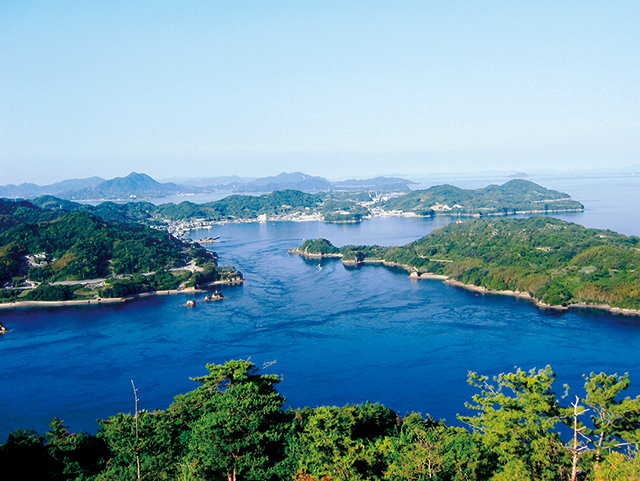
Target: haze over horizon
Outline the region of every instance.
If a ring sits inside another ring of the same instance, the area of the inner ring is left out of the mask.
[[[0,185],[28,182],[44,185],[68,179],[98,176],[108,179],[142,171],[155,179],[236,175],[262,177],[297,171],[334,180],[394,175],[407,177],[450,172],[617,169],[640,164],[640,58],[637,2],[442,2],[409,1],[377,4],[361,2],[204,2],[50,2],[46,1],[2,2],[0,14]]]

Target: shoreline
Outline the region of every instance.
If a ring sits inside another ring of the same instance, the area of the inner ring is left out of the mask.
[[[97,297],[84,299],[78,299],[62,301],[23,301],[0,303],[0,309],[5,309],[33,307],[57,307],[90,305],[94,306],[103,304],[126,303],[141,298],[162,295],[187,294],[207,292],[207,287],[212,287],[218,285],[240,285],[244,283],[245,279],[240,280],[220,281],[214,281],[197,287],[191,287],[183,289],[164,290],[145,292],[117,298],[101,298]]]
[[[439,280],[449,285],[484,294],[488,294],[509,296],[518,298],[532,302],[535,306],[541,309],[550,309],[558,311],[566,311],[577,308],[601,310],[614,314],[629,316],[640,316],[640,309],[631,309],[627,308],[613,307],[607,304],[590,304],[583,302],[576,303],[565,306],[559,305],[552,305],[545,303],[525,292],[506,290],[493,290],[471,284],[466,284],[444,275],[429,273],[425,273],[419,274],[417,270],[409,265],[387,262],[381,259],[366,259],[362,261],[341,261],[343,264],[352,266],[362,264],[380,264],[385,266],[398,267],[402,268],[410,272],[409,278],[413,280]],[[292,247],[288,252],[306,257],[319,259],[324,258],[342,258],[342,254],[309,254]]]
[[[452,213],[438,212],[433,215],[418,215],[413,212],[397,211],[371,212],[369,215],[363,216],[361,220],[356,221],[352,220],[348,221],[325,221],[324,218],[318,218],[311,215],[302,217],[288,218],[285,216],[262,219],[258,217],[252,218],[213,221],[206,221],[211,223],[211,226],[218,226],[230,224],[277,222],[311,222],[315,221],[330,224],[339,224],[344,223],[348,224],[359,223],[372,218],[397,217],[417,217],[422,218],[449,217],[464,218],[505,217],[530,214],[535,215],[544,215],[557,213],[580,212],[584,212],[584,209],[560,209],[516,211],[511,213],[497,212],[493,212],[484,214],[458,213]],[[210,230],[200,226],[194,227],[185,226],[180,229],[184,232],[177,238],[185,238],[187,233],[199,230]],[[200,241],[192,239],[195,243]],[[183,222],[189,222],[187,219]]]
[[[607,304],[589,304],[584,302],[580,302],[566,305],[553,305],[545,303],[525,292],[506,290],[493,290],[470,284],[463,283],[454,279],[446,278],[446,276],[440,276],[445,278],[444,282],[447,284],[483,294],[503,295],[515,297],[533,302],[535,306],[541,309],[550,309],[558,311],[566,311],[577,308],[602,310],[614,314],[619,314],[627,316],[640,316],[640,309],[636,309],[613,307]]]

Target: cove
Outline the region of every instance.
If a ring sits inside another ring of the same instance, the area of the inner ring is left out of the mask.
[[[96,419],[134,410],[130,379],[135,380],[141,409],[164,409],[174,396],[197,386],[188,378],[206,374],[205,364],[250,357],[259,366],[277,360],[266,371],[284,376],[278,388],[291,407],[381,402],[402,415],[413,410],[455,423],[455,413],[466,413],[464,405],[474,392],[465,381],[469,370],[487,374],[551,365],[557,374],[556,392],[563,392],[562,384],[568,383],[575,394],[581,393],[582,375],[594,371],[630,373],[630,396],[640,393],[639,319],[592,311],[546,312],[528,302],[503,296],[482,295],[431,280],[411,281],[403,270],[367,265],[355,269],[334,260],[322,261],[322,270],[317,269],[318,261],[308,261],[286,252],[306,238],[326,237],[336,244],[370,244],[397,245],[410,242],[451,221],[445,218],[428,219],[376,218],[357,225],[331,225],[314,222],[296,223],[228,224],[214,231],[223,241],[211,247],[219,253],[221,264],[235,265],[247,278],[245,285],[223,287],[224,301],[198,304],[194,310],[183,307],[187,299],[201,300],[204,294],[151,297],[120,305],[12,309],[0,312],[0,321],[11,331],[0,339],[3,367],[0,373],[0,439],[16,428],[34,428],[42,432],[54,416],[62,418],[72,431],[97,431]],[[596,208],[583,223],[593,227],[606,227],[607,210],[599,222]],[[193,232],[194,238],[212,235],[213,231]],[[626,228],[637,229],[630,220]]]

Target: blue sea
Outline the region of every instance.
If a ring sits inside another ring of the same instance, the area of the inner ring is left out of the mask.
[[[15,428],[33,428],[43,433],[53,416],[63,419],[72,431],[97,431],[96,420],[135,409],[131,380],[136,384],[141,409],[165,409],[176,395],[197,387],[190,378],[207,374],[205,364],[249,358],[259,366],[276,361],[263,371],[283,376],[278,388],[290,407],[337,405],[369,401],[383,403],[400,414],[416,411],[456,424],[456,413],[468,414],[464,404],[475,393],[466,381],[469,370],[488,375],[551,365],[558,376],[556,391],[563,394],[565,382],[571,386],[571,394],[582,394],[583,375],[591,372],[630,373],[630,396],[640,394],[640,318],[613,315],[593,310],[545,311],[524,300],[498,295],[483,295],[430,280],[411,280],[404,270],[376,266],[348,267],[335,260],[309,261],[286,252],[308,238],[325,237],[336,245],[353,244],[403,245],[453,220],[445,217],[435,219],[375,218],[356,225],[333,225],[316,222],[231,224],[192,234],[195,239],[219,234],[221,242],[210,246],[220,255],[220,263],[238,267],[247,279],[243,286],[223,287],[224,301],[209,303],[199,302],[194,309],[183,307],[188,299],[202,300],[204,293],[157,296],[121,304],[56,308],[23,308],[0,311],[0,321],[11,331],[0,338],[2,365],[0,372],[0,442]],[[639,235],[640,177],[628,175],[530,178],[541,185],[567,192],[587,206],[585,212],[556,216],[591,227],[610,229],[629,235]],[[460,187],[482,187],[471,179]]]

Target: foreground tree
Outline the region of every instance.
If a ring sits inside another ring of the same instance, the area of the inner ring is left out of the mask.
[[[376,441],[386,436],[397,435],[398,417],[393,411],[379,404],[366,403],[361,405],[349,405],[342,407],[321,407],[314,409],[305,408],[292,413],[293,417],[287,437],[287,461],[290,473],[295,474],[296,479],[320,479],[343,480],[380,479],[386,465],[383,452],[377,448]]]
[[[207,479],[219,479],[224,476],[231,480],[262,480],[276,479],[276,466],[283,456],[282,429],[283,413],[281,408],[285,400],[273,387],[281,381],[277,375],[260,375],[255,365],[248,360],[233,360],[221,365],[208,364],[209,375],[193,379],[203,385],[183,396],[177,396],[167,413],[182,425],[184,447],[186,452],[182,463],[191,466],[195,475]]]
[[[467,408],[478,411],[476,417],[459,416],[459,419],[472,427],[473,432],[481,436],[482,441],[488,449],[497,455],[503,474],[495,479],[527,479],[546,480],[561,479],[568,474],[568,454],[554,428],[563,417],[559,404],[551,388],[556,376],[548,365],[546,369],[525,371],[518,369],[515,373],[501,374],[494,377],[495,384],[490,384],[487,377],[473,372],[469,373],[469,383],[482,391],[472,397],[475,404],[466,403]]]

